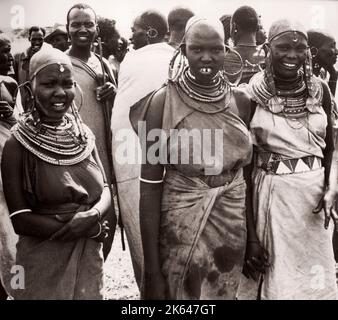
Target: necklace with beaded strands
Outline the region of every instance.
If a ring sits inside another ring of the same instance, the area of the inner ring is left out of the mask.
[[[13,135],[21,144],[24,147],[43,161],[56,165],[73,165],[82,161],[90,155],[95,146],[95,138],[92,132],[86,125],[82,124],[83,135],[80,131],[75,119],[72,115],[68,114],[65,115],[61,124],[54,126],[42,123],[36,124],[31,114],[25,114],[13,128]]]
[[[226,81],[222,76],[218,74],[214,79],[210,85],[202,85],[197,83],[194,77],[187,66],[178,79],[178,83],[181,89],[191,98],[197,101],[207,103],[213,103],[218,102],[225,98],[225,97],[228,92],[228,85]]]

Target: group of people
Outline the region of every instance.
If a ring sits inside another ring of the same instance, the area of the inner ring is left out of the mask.
[[[262,27],[261,18],[253,8],[244,5],[230,15],[214,20],[196,16],[189,8],[174,8],[167,17],[154,10],[148,10],[136,17],[132,25],[131,50],[119,56],[117,68],[112,62],[116,57],[109,56],[108,38],[94,46],[98,36],[98,19],[92,7],[82,3],[70,8],[66,16],[70,48],[56,48],[58,41],[44,45],[45,30],[39,27],[30,29],[31,48],[13,60],[10,39],[0,33],[0,148],[1,156],[0,229],[0,275],[3,297],[9,295],[16,299],[103,299],[103,264],[110,251],[118,218],[126,233],[136,280],[143,299],[338,299],[333,234],[338,217],[335,208],[338,185],[338,159],[335,94],[337,75],[334,66],[338,52],[334,38],[326,31],[305,29],[299,22],[283,19],[274,22],[266,35]],[[13,287],[11,268],[16,265],[23,266],[24,284]]]

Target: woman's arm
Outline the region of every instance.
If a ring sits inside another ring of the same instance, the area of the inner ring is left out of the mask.
[[[68,241],[83,237],[94,237],[99,241],[103,241],[105,234],[109,229],[108,222],[105,221],[105,217],[111,205],[111,194],[108,185],[105,185],[98,201],[87,211],[80,211],[75,214],[73,218],[69,221],[51,237],[51,239]],[[105,173],[96,148],[95,146],[92,155],[102,174],[104,182],[106,182]]]
[[[260,273],[264,273],[266,268],[268,265],[268,253],[261,245],[256,232],[253,211],[253,201],[252,174],[254,166],[254,159],[252,159],[251,163],[245,167],[243,169],[244,178],[246,182],[246,215],[247,237],[247,241],[245,257],[245,262],[243,272],[246,276],[258,280]],[[246,124],[248,127],[256,109],[256,103],[250,99],[249,95],[246,92],[245,87],[239,89],[235,89],[234,94],[236,101],[238,111],[241,118]]]
[[[26,209],[30,210],[31,209],[25,197],[23,187],[23,171],[22,167],[23,161],[23,148],[17,140],[12,135],[5,144],[1,161],[1,170],[3,182],[3,187],[5,196],[9,211],[11,213]],[[58,221],[52,216],[36,214],[27,211],[15,215],[11,218],[15,232],[20,235],[32,236],[46,239],[48,238],[62,227],[64,223]]]
[[[327,230],[330,221],[330,217],[332,214],[336,222],[336,215],[334,211],[334,204],[336,195],[335,191],[334,191],[337,185],[337,175],[336,160],[332,164],[333,155],[335,147],[334,144],[333,117],[332,110],[331,95],[327,85],[323,80],[323,109],[325,110],[327,118],[327,124],[325,141],[326,145],[325,149],[323,151],[323,165],[325,172],[325,193],[323,199],[323,203],[321,203],[314,209],[314,213],[318,213],[324,207],[325,217],[324,226]],[[333,171],[331,174],[331,165]],[[335,158],[336,156],[337,151],[335,151]]]
[[[150,183],[155,182],[162,181],[164,168],[161,164],[151,164],[147,156],[149,148],[156,142],[146,140],[146,144],[140,143],[146,147],[142,151],[145,156],[146,162],[141,165],[140,198],[140,223],[144,257],[145,279],[143,299],[164,299],[166,290],[164,278],[161,271],[161,266],[159,252],[160,224],[160,218],[162,191],[162,183]],[[162,119],[165,93],[165,89],[161,89],[154,96],[151,101],[146,117],[146,129],[147,135],[151,129],[158,129],[162,127]]]

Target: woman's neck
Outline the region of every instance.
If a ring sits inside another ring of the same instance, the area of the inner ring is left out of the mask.
[[[236,44],[236,46],[249,46],[256,47],[256,35],[254,34],[244,34],[239,38],[241,39],[237,39]]]
[[[281,78],[277,76],[274,76],[274,80],[275,80],[276,87],[285,88],[293,87],[295,85],[299,84],[302,80],[302,76],[303,75],[299,74],[292,78]]]

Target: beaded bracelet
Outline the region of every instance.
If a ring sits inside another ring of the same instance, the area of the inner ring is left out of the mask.
[[[102,227],[100,223],[98,222],[99,227],[99,231],[95,236],[89,237],[92,239],[94,239],[100,236],[102,232]]]
[[[99,209],[95,207],[92,208],[92,209],[97,211],[98,215],[98,221],[101,221],[102,217],[102,215]]]

